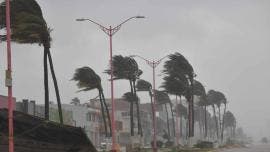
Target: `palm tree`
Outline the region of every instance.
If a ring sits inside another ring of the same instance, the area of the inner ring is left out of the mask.
[[[181,133],[183,133],[182,129],[183,131],[183,127],[182,122],[183,122],[182,118],[187,119],[188,111],[187,113],[187,108],[181,103],[177,105],[176,108],[179,112],[180,118],[180,136],[184,135]]]
[[[139,79],[139,78],[142,73],[142,72],[139,68],[137,63],[133,58],[129,57],[124,57],[121,55],[115,55],[113,58],[112,62],[113,70],[112,72],[114,77],[113,79],[116,80],[122,79],[127,80],[129,81],[130,87],[130,92],[134,95],[132,96],[137,96],[136,93],[136,88],[135,83],[136,85],[136,80]],[[131,132],[131,136],[134,136],[134,132],[133,111],[133,105],[134,103],[136,104],[138,127],[138,134],[142,136],[142,131],[140,115],[139,101],[134,101],[134,102],[130,102],[130,118]],[[112,70],[108,69],[104,71],[106,72],[104,73],[110,74]]]
[[[125,92],[127,93],[124,93],[122,97],[124,97],[122,98],[131,104],[129,105],[134,105],[130,103],[135,102],[137,102],[139,100],[138,96],[134,96],[134,93],[130,92]],[[135,122],[132,120],[134,120],[133,114],[130,113],[130,118],[132,121],[133,122]],[[130,111],[134,112],[133,111],[131,108],[134,108],[130,106]],[[132,124],[133,125],[129,127],[133,128],[132,127],[134,128],[134,123]],[[138,126],[139,128],[139,124],[137,124]],[[138,117],[137,118],[138,120]]]
[[[161,86],[167,93],[177,96],[179,96],[181,103],[181,96],[185,96],[185,95],[187,91],[189,86],[187,78],[183,75],[181,74],[175,75],[177,74],[170,74],[172,75],[168,75],[163,78],[164,81]],[[181,122],[180,127],[181,128],[182,128],[182,117],[179,118],[181,119],[180,122]],[[181,132],[180,135],[182,134]]]
[[[166,75],[165,79],[167,79],[176,80],[173,82],[178,82],[184,90],[185,91],[181,92],[175,91],[178,89],[172,89],[172,92],[177,93],[183,95],[182,93],[184,92],[184,95],[187,100],[189,104],[189,137],[195,136],[194,135],[194,117],[193,90],[193,86],[194,72],[193,68],[186,58],[182,55],[180,53],[176,52],[176,53],[169,55],[169,60],[165,62],[164,67],[163,73]],[[174,83],[172,86],[177,87]]]
[[[105,128],[105,132],[107,137],[111,135],[111,121],[107,104],[106,103],[104,95],[103,90],[101,83],[101,78],[96,74],[94,70],[89,67],[84,67],[76,69],[74,76],[73,76],[72,80],[77,81],[77,85],[80,90],[78,91],[89,91],[95,89],[97,89],[99,93],[99,97],[101,108],[102,115],[104,123]],[[110,134],[108,134],[107,127],[107,122],[108,122],[109,124]],[[106,111],[107,117],[106,117],[105,113],[105,109]],[[107,118],[108,120],[108,121],[105,119]]]
[[[152,119],[154,119],[154,111],[153,107],[154,109],[153,105],[154,107],[153,100],[152,87],[151,83],[150,83],[147,81],[140,79],[137,81],[136,87],[137,91],[147,91],[149,93],[151,106],[152,115]]]
[[[17,0],[15,1],[11,1],[11,16],[12,14],[11,23],[11,28],[12,32],[11,37],[13,42],[24,44],[36,44],[43,45],[44,51],[43,57],[44,77],[44,82],[45,104],[45,119],[49,120],[49,98],[48,75],[48,65],[47,61],[49,61],[49,64],[53,80],[56,96],[60,121],[61,125],[63,123],[62,110],[61,105],[61,101],[57,81],[54,70],[53,63],[50,51],[51,43],[51,38],[50,34],[52,30],[48,27],[46,22],[42,15],[42,11],[38,3],[34,0]],[[5,14],[3,7],[6,7],[4,2],[0,5],[2,12],[0,18],[4,18]],[[0,27],[4,29],[4,19],[0,22]],[[1,40],[6,40],[5,35],[1,35]]]
[[[225,110],[226,112],[226,105],[227,101],[225,95],[221,92],[213,90],[209,90],[207,95],[207,99],[212,106],[215,119],[216,125],[217,138],[220,138],[221,137],[221,141],[222,140],[222,136],[220,136],[222,134],[220,134],[222,131],[222,125],[223,127],[221,120],[221,104],[224,103],[225,107],[224,111]],[[218,112],[218,119],[216,115],[216,110],[215,106],[217,106]]]
[[[155,94],[156,100],[158,105],[164,105],[165,107],[165,109],[167,117],[167,124],[168,136],[171,137],[170,134],[169,116],[168,111],[167,104],[169,104],[171,113],[172,120],[173,126],[172,124],[173,128],[173,133],[175,137],[175,127],[174,116],[173,112],[172,105],[171,101],[167,93],[163,91],[161,91],[155,90]]]
[[[194,80],[193,93],[193,94],[198,96],[199,98],[198,106],[201,107],[203,107],[204,111],[204,126],[205,130],[204,135],[205,139],[207,136],[207,107],[209,104],[206,98],[206,92],[204,87],[201,82],[200,82],[196,80]]]
[[[232,112],[228,111],[224,114],[223,118],[224,122],[223,123],[225,128],[229,128],[230,132],[230,136],[233,137],[235,128],[236,128],[236,119]]]
[[[215,105],[217,104],[218,100],[216,100],[216,96],[214,95],[216,95],[216,91],[212,90],[209,90],[207,94],[207,101],[211,104],[213,111],[214,118],[215,120],[216,134],[217,138],[219,138],[219,133],[218,120],[216,114],[216,110]]]

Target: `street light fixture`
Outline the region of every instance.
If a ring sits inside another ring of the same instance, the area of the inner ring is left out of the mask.
[[[137,55],[130,55],[129,57],[135,58],[136,57],[137,57],[143,60],[152,68],[153,80],[153,85],[152,83],[153,89],[153,104],[154,104],[152,108],[153,108],[153,127],[154,131],[153,140],[153,152],[157,152],[156,135],[156,104],[155,87],[155,71],[156,67],[160,64],[161,61],[167,57],[169,56],[167,55],[157,60],[152,60],[152,61],[145,58],[141,56]]]
[[[120,30],[121,26],[130,20],[135,18],[139,19],[144,18],[146,17],[142,16],[137,15],[139,16],[134,16],[127,19],[122,22],[118,25],[114,27],[111,26],[107,27],[104,26],[93,20],[86,18],[80,18],[75,20],[78,21],[88,21],[98,26],[103,32],[109,36],[110,58],[110,68],[111,74],[110,72],[111,92],[111,96],[112,110],[111,114],[112,130],[112,151],[116,151],[116,147],[115,130],[115,121],[114,116],[115,110],[114,93],[113,75],[112,55],[112,36],[117,32]]]

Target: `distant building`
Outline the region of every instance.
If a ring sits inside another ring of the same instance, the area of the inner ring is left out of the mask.
[[[116,98],[118,99],[114,99],[115,103],[115,112],[116,132],[116,137],[117,143],[123,146],[130,144],[130,106],[129,102],[128,102],[122,98]],[[144,144],[150,145],[151,140],[152,124],[151,108],[150,104],[140,104],[140,113],[144,140]],[[136,107],[134,104],[134,131],[136,135],[137,133],[138,127],[137,120]],[[99,99],[94,99],[90,100],[90,105],[101,108],[100,107],[100,103]],[[106,98],[106,102],[108,106],[110,111],[111,111],[111,100]]]
[[[8,97],[6,96],[0,95],[0,109],[7,108],[8,108]],[[16,98],[13,97],[12,100],[13,98],[13,107],[14,109],[17,107],[14,107],[16,102]]]
[[[78,104],[74,105],[70,104],[62,104],[62,110],[66,111],[70,111],[72,115],[72,125],[75,126],[84,128],[85,131],[87,135],[92,142],[96,147],[99,147],[102,141],[104,140],[105,136],[105,135],[101,126],[101,122],[103,122],[101,116],[100,111],[99,109],[94,107],[95,106],[90,106],[86,104]],[[49,106],[55,109],[57,108],[57,104],[52,104]],[[64,120],[66,116],[63,114]],[[58,113],[55,114],[58,115]]]

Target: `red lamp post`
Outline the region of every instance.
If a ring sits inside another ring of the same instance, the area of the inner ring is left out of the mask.
[[[155,90],[154,92],[155,88],[155,71],[156,67],[160,64],[160,62],[168,56],[167,54],[165,57],[164,57],[156,61],[155,60],[149,61],[151,60],[145,59],[145,58],[138,55],[132,55],[129,57],[137,57],[145,61],[146,61],[147,64],[152,68],[153,84],[152,83],[153,87],[153,102],[154,104],[152,108],[153,108],[153,128],[154,132],[153,139],[153,152],[157,152],[156,135],[156,101]]]
[[[113,71],[112,58],[113,54],[112,53],[112,37],[115,33],[119,31],[122,25],[132,19],[139,18],[146,18],[143,16],[134,16],[125,20],[117,26],[113,27],[112,26],[106,27],[90,19],[85,18],[77,19],[75,20],[78,21],[88,21],[99,26],[99,28],[109,36],[109,40],[110,64],[110,68],[111,74],[110,72],[111,82],[111,96],[112,110],[111,114],[112,134],[112,150],[115,151],[116,147],[115,130],[115,120],[114,116],[115,110],[114,93],[113,75]]]
[[[6,0],[6,26],[7,44],[7,63],[6,78],[5,83],[6,81],[6,87],[8,87],[8,120],[9,138],[8,136],[9,142],[9,152],[14,152],[14,147],[13,130],[13,111],[12,86],[11,66],[11,36],[10,19],[10,0]]]

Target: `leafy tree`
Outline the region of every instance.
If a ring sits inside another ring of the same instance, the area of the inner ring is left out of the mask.
[[[142,72],[139,68],[137,63],[133,58],[129,57],[124,57],[121,55],[115,55],[113,58],[112,63],[113,69],[112,73],[114,78],[112,79],[117,80],[121,79],[126,80],[128,80],[130,84],[130,92],[134,95],[132,96],[137,96],[136,93],[136,87],[135,85],[138,78],[139,80],[139,78],[142,73]],[[139,101],[134,101],[134,102],[130,102],[130,118],[131,132],[131,136],[134,136],[134,132],[133,109],[133,105],[134,103],[136,104],[138,127],[138,134],[142,136],[142,131],[140,114]],[[111,70],[109,69],[108,69],[104,71],[106,72],[104,73],[111,74]]]
[[[49,64],[53,80],[57,101],[60,121],[61,125],[63,123],[62,110],[61,105],[61,101],[57,81],[54,70],[52,58],[50,50],[51,46],[51,38],[50,34],[53,29],[49,28],[43,16],[42,11],[38,3],[34,0],[14,0],[10,2],[11,10],[11,40],[17,43],[24,44],[38,44],[43,46],[44,50],[43,60],[44,74],[44,82],[45,104],[45,119],[49,120],[49,99],[48,76],[48,67],[47,63],[49,60]],[[0,23],[0,29],[5,28],[5,2],[0,4],[0,18],[2,19]],[[1,35],[1,40],[6,40],[6,35]]]
[[[111,136],[111,123],[110,116],[107,104],[106,103],[104,95],[103,90],[101,83],[101,78],[96,74],[94,70],[89,67],[83,67],[76,69],[76,70],[72,79],[72,80],[77,81],[77,85],[80,90],[78,91],[88,91],[92,90],[97,89],[99,93],[99,97],[100,101],[102,115],[104,123],[106,136],[109,136],[107,129],[107,122],[110,123],[109,124],[110,134]],[[105,111],[106,109],[107,117],[105,116]],[[107,118],[109,120],[107,121],[106,119]]]

